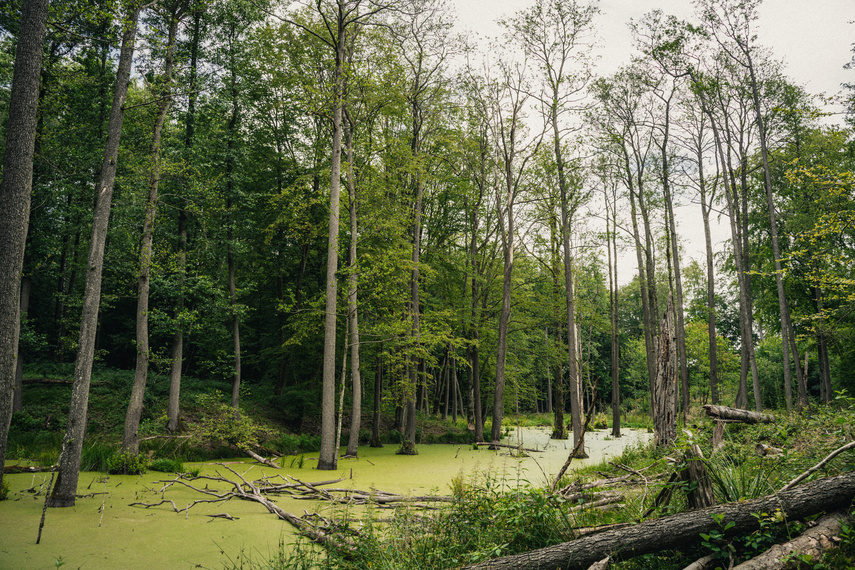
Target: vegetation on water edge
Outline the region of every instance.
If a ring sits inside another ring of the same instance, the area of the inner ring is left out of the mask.
[[[277,556],[262,560],[248,556],[229,561],[230,568],[286,568],[399,569],[408,568],[429,570],[455,567],[569,541],[578,536],[578,529],[618,523],[640,522],[672,471],[681,467],[670,461],[692,442],[701,446],[719,503],[751,499],[771,494],[845,442],[855,440],[855,412],[851,406],[852,400],[844,396],[838,398],[837,406],[819,408],[806,415],[779,414],[777,423],[756,425],[728,424],[724,448],[713,455],[711,447],[712,427],[708,420],[694,417],[682,432],[675,449],[659,450],[646,445],[628,448],[621,457],[572,472],[560,484],[626,475],[628,470],[642,471],[650,484],[627,494],[619,508],[569,510],[582,502],[566,500],[539,487],[484,475],[467,479],[455,478],[449,488],[455,502],[433,514],[398,511],[390,520],[386,510],[372,512],[350,528],[359,535],[354,553],[319,548],[303,540],[294,545],[284,545]],[[715,554],[722,568],[752,558],[775,544],[788,541],[805,529],[808,521],[784,521],[779,512],[757,513],[758,529],[742,536],[725,538],[727,521],[720,521],[720,530],[699,535],[697,543],[679,551],[670,550],[612,562],[611,568],[620,570],[679,569],[708,554]],[[793,555],[792,566],[817,570],[851,567],[855,564],[855,530],[844,524],[838,548],[828,551],[820,561]],[[676,481],[672,500],[647,518],[687,511],[688,484]],[[855,453],[840,454],[814,477],[822,477],[855,470]],[[784,450],[781,455],[757,456],[753,450],[758,441]]]

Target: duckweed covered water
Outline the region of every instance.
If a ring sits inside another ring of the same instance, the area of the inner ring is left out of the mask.
[[[280,543],[291,544],[295,539],[292,527],[269,513],[261,504],[245,501],[197,504],[187,513],[175,513],[168,503],[154,508],[130,507],[131,502],[157,503],[162,498],[172,500],[179,509],[204,496],[176,484],[161,494],[162,482],[175,476],[151,471],[141,476],[105,475],[101,473],[81,473],[80,480],[76,507],[48,510],[41,544],[35,545],[44,497],[33,492],[50,479],[50,473],[4,475],[11,485],[9,500],[0,502],[0,568],[54,568],[59,560],[67,568],[177,568],[219,568],[243,556],[258,560],[266,559],[278,552]],[[420,445],[416,456],[396,456],[397,446],[388,445],[380,449],[361,447],[358,459],[342,459],[336,472],[314,470],[317,454],[306,454],[302,469],[290,456],[281,460],[285,468],[279,471],[240,460],[227,464],[250,481],[266,475],[287,474],[307,482],[348,478],[335,486],[378,490],[407,494],[450,494],[450,482],[454,477],[473,478],[488,476],[514,486],[520,481],[542,486],[564,464],[573,442],[550,440],[548,428],[521,428],[502,441],[506,444],[544,450],[521,458],[511,449],[495,451],[463,445]],[[589,459],[572,463],[574,467],[618,456],[624,448],[648,441],[651,435],[633,430],[615,441],[604,431],[585,435]],[[304,510],[339,517],[341,507],[280,497],[275,500],[284,509],[301,516]],[[236,477],[218,464],[186,464],[201,467],[203,475],[220,475],[237,481]],[[206,516],[225,512],[239,520],[234,521]]]

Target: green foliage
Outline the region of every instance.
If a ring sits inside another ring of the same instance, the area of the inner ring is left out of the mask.
[[[2,486],[0,486],[0,501],[7,499],[9,494],[10,486],[8,479],[4,478],[2,481]]]
[[[216,445],[222,445],[240,449],[258,446],[260,431],[258,424],[249,416],[241,413],[225,403],[223,394],[218,391],[206,394],[199,394],[196,398],[196,403],[202,414],[198,429],[194,435],[197,440]]]
[[[320,447],[320,436],[308,434],[292,434],[282,433],[277,438],[266,440],[265,445],[283,455],[294,455],[298,454],[319,451]]]
[[[148,466],[150,470],[168,473],[181,473],[186,472],[182,461],[178,459],[159,458],[152,461]]]
[[[113,455],[107,462],[107,471],[112,474],[116,474],[137,475],[145,473],[148,467],[148,459],[144,456],[140,454],[132,454],[125,452]]]

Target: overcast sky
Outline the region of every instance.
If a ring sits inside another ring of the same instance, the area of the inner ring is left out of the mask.
[[[812,94],[839,94],[841,82],[855,83],[855,69],[847,70],[842,67],[853,58],[852,45],[855,41],[855,0],[765,0],[760,8],[760,19],[755,25],[759,45],[770,48],[776,59],[785,62],[785,74]],[[655,9],[687,19],[693,19],[694,10],[691,0],[602,0],[597,3],[601,11],[595,22],[596,33],[601,42],[595,53],[599,56],[597,72],[602,75],[610,74],[629,62],[632,52],[632,42],[627,22]],[[474,32],[484,37],[497,36],[502,32],[495,19],[510,15],[533,4],[533,0],[452,0],[458,12],[460,30]],[[684,264],[693,259],[705,264],[703,229],[699,206],[683,205],[675,214],[685,254]],[[629,282],[636,271],[634,252],[624,251],[619,270],[621,285]],[[726,220],[721,220],[713,229],[714,248],[721,251],[721,242],[729,238],[730,231]],[[831,122],[838,123],[843,119],[839,115],[831,118]],[[838,106],[826,110],[840,112]]]

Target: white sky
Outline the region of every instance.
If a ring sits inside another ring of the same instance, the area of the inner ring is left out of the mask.
[[[760,8],[760,17],[755,26],[759,44],[771,49],[774,57],[785,63],[784,73],[811,94],[837,95],[843,82],[855,83],[855,70],[846,70],[842,67],[853,58],[852,45],[855,41],[855,0],[765,0]],[[654,9],[686,19],[693,19],[694,9],[690,0],[602,0],[597,3],[601,12],[594,22],[600,45],[595,52],[599,57],[597,72],[602,75],[610,74],[629,62],[632,54],[631,36],[627,23]],[[458,26],[461,31],[475,32],[483,37],[499,36],[501,29],[495,22],[498,18],[508,16],[533,4],[533,0],[451,0],[458,12]],[[703,228],[699,206],[686,205],[678,209],[675,215],[684,251],[683,265],[694,258],[703,265],[705,257]],[[634,252],[626,251],[620,264],[619,273],[621,284],[628,283],[636,272]],[[714,248],[720,251],[722,241],[729,238],[730,231],[725,219],[713,231]],[[838,123],[843,119],[832,117],[829,122]],[[828,111],[840,111],[840,107],[829,107]]]

